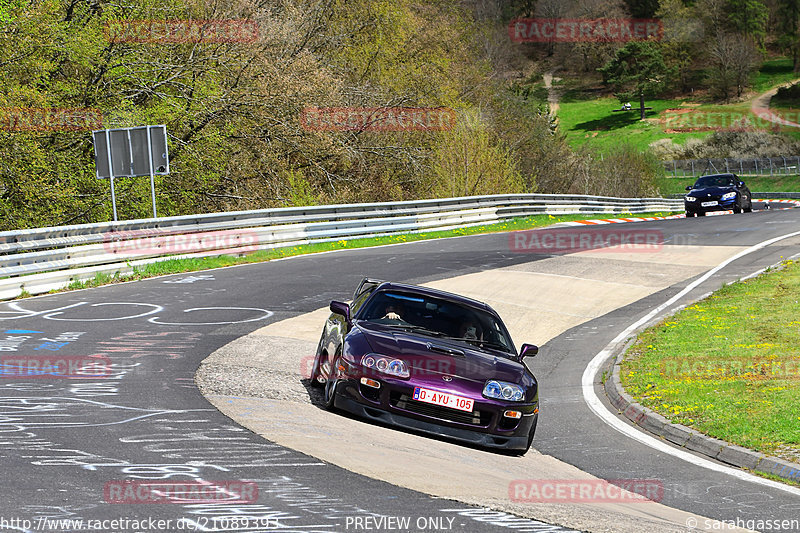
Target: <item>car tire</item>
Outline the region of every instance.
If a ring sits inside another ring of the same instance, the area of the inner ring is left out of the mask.
[[[737,200],[732,209],[734,214],[739,214],[743,212],[743,208],[741,204],[741,197],[738,197]]]
[[[745,208],[742,210],[746,213],[751,213],[753,210],[752,205],[752,201],[750,201],[747,208]]]
[[[320,381],[321,373],[320,374],[321,358],[322,354],[319,350],[315,357],[312,368],[310,377],[311,385],[317,387],[322,387],[324,383]]]
[[[698,211],[696,214],[696,216],[701,217],[706,215],[707,214],[703,211]]]
[[[335,408],[335,400],[336,388],[338,384],[338,380],[329,375],[326,380],[324,391],[324,405],[327,410],[333,411]],[[337,355],[334,359],[331,369],[332,373],[338,363],[339,355],[337,352]]]

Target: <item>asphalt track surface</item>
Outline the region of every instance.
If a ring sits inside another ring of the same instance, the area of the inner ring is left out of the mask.
[[[363,274],[416,284],[548,257],[543,255],[510,252],[508,235],[496,234],[306,256],[266,263],[173,276],[0,304],[0,341],[3,375],[0,381],[0,462],[4,484],[0,506],[0,531],[114,531],[353,531],[362,530],[494,531],[566,531],[529,521],[514,522],[460,503],[435,498],[355,474],[269,442],[240,427],[216,411],[199,393],[192,380],[198,364],[217,348],[264,325],[317,309],[332,299],[348,299]],[[703,469],[639,444],[610,428],[590,411],[581,397],[581,374],[591,358],[623,329],[687,285],[689,280],[574,328],[545,344],[532,366],[540,382],[542,409],[534,447],[604,479],[659,479],[665,486],[664,504],[722,521],[800,519],[800,497]],[[698,218],[624,224],[626,229],[661,230],[667,244],[748,246],[799,229],[800,209]],[[238,480],[258,483],[256,503],[111,503],[123,481],[193,483]],[[15,360],[57,358],[85,361],[87,356],[110,361],[112,371],[101,378],[83,379],[54,376],[14,377]],[[755,252],[731,264],[687,296],[687,301],[800,251],[800,239],[789,239]],[[379,522],[381,517],[408,518],[411,525],[403,530],[400,523]],[[52,521],[84,519],[84,524]]]

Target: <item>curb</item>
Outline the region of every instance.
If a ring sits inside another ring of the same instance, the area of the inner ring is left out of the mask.
[[[615,350],[612,375],[606,380],[603,386],[610,403],[624,416],[641,428],[674,444],[730,465],[775,476],[800,483],[800,464],[793,463],[757,452],[710,437],[695,430],[679,424],[672,424],[669,420],[652,410],[636,402],[622,387],[620,379],[620,367],[621,357],[632,343],[633,339]]]

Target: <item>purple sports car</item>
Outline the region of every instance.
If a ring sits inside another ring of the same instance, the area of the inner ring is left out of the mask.
[[[369,419],[484,446],[524,453],[530,448],[536,428],[538,413],[538,388],[536,379],[522,361],[538,352],[537,346],[525,344],[517,352],[503,323],[495,311],[485,304],[462,296],[423,287],[364,279],[356,290],[351,304],[334,301],[330,304],[332,314],[326,323],[317,351],[311,377],[313,383],[324,387],[325,406],[330,409],[338,408]]]

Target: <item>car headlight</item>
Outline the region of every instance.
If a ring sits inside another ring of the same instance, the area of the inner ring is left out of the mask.
[[[725,193],[721,198],[722,200],[731,199],[736,197],[736,192],[728,192],[730,193]]]
[[[692,202],[696,201],[696,197],[690,196],[686,196],[685,199],[688,202]]]
[[[405,378],[409,377],[408,367],[404,361],[374,354],[368,354],[361,359],[361,365],[367,368],[374,369],[384,374]]]
[[[525,396],[524,389],[518,384],[495,380],[487,381],[483,390],[484,397],[511,401],[523,401]]]

